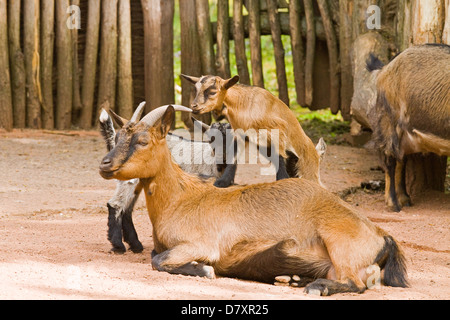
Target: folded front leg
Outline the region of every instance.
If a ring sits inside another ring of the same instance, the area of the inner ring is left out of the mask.
[[[167,250],[152,257],[152,264],[153,268],[159,271],[164,271],[169,273],[203,277],[206,277],[211,279],[215,278],[215,273],[213,267],[201,262],[197,262],[198,258],[193,256],[192,253],[195,249],[186,245],[181,245],[168,250]]]

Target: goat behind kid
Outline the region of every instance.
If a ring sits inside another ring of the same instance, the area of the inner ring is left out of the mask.
[[[174,110],[169,106],[160,120],[155,120],[151,113],[135,124],[126,125],[122,128],[115,150],[127,149],[125,156],[113,149],[105,156],[100,165],[100,174],[106,179],[128,180],[134,178],[140,178],[145,191],[148,212],[153,226],[154,254],[152,261],[153,267],[160,271],[213,278],[215,274],[272,283],[277,275],[300,275],[302,285],[306,285],[306,292],[319,292],[324,295],[342,292],[362,292],[367,288],[359,272],[376,263],[385,270],[384,284],[394,286],[407,286],[406,271],[403,254],[392,237],[355,211],[347,204],[315,183],[302,179],[285,179],[276,182],[221,189],[205,183],[197,177],[184,173],[172,160],[165,138],[171,126]],[[139,135],[139,141],[131,145],[129,136]]]

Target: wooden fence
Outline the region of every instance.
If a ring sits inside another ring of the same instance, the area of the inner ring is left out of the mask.
[[[272,35],[279,97],[289,105],[289,100],[284,52],[281,34],[290,35],[295,84],[296,99],[299,104],[314,109],[329,107],[333,113],[341,112],[345,119],[350,119],[350,106],[353,89],[351,58],[352,43],[360,33],[368,32],[365,24],[368,17],[367,8],[373,3],[382,9],[381,23],[383,35],[392,40],[392,51],[403,49],[413,42],[410,36],[431,25],[415,15],[431,3],[436,5],[440,36],[431,40],[444,43],[449,34],[449,0],[233,0],[88,0],[0,0],[0,126],[6,129],[23,128],[69,129],[75,127],[89,129],[96,124],[98,112],[101,106],[108,105],[124,117],[130,117],[136,103],[146,99],[148,110],[157,106],[175,102],[174,59],[173,49],[175,5],[179,8],[181,51],[181,72],[190,75],[217,74],[223,77],[230,77],[229,43],[234,40],[236,66],[242,83],[264,87],[266,78],[275,76],[264,74],[261,50],[261,35]],[[182,104],[189,105],[193,92],[192,86],[182,80]],[[211,3],[215,4],[217,21],[211,22]],[[250,50],[250,61],[247,61],[246,50]],[[202,120],[209,121],[211,116],[205,115]],[[184,120],[189,127],[190,121],[187,116]],[[244,44],[248,36],[249,47]]]

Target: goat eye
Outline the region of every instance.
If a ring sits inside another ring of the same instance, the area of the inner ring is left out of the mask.
[[[138,141],[139,145],[143,146],[147,146],[148,144],[149,143],[145,140],[140,141],[139,142]]]

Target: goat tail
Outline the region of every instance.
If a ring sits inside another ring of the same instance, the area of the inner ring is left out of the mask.
[[[383,62],[377,57],[372,53],[371,52],[369,57],[366,61],[366,69],[370,72],[372,72],[376,70],[381,70],[384,66]]]
[[[111,118],[107,112],[103,109],[101,113],[99,118],[100,128],[101,133],[105,141],[107,148],[108,151],[111,151],[115,146],[115,131],[113,123]]]
[[[380,268],[385,270],[384,275],[384,284],[388,286],[397,287],[408,287],[409,285],[407,278],[406,260],[402,251],[392,236],[386,235],[384,237],[385,243],[383,247],[378,254],[375,261],[380,267]]]

